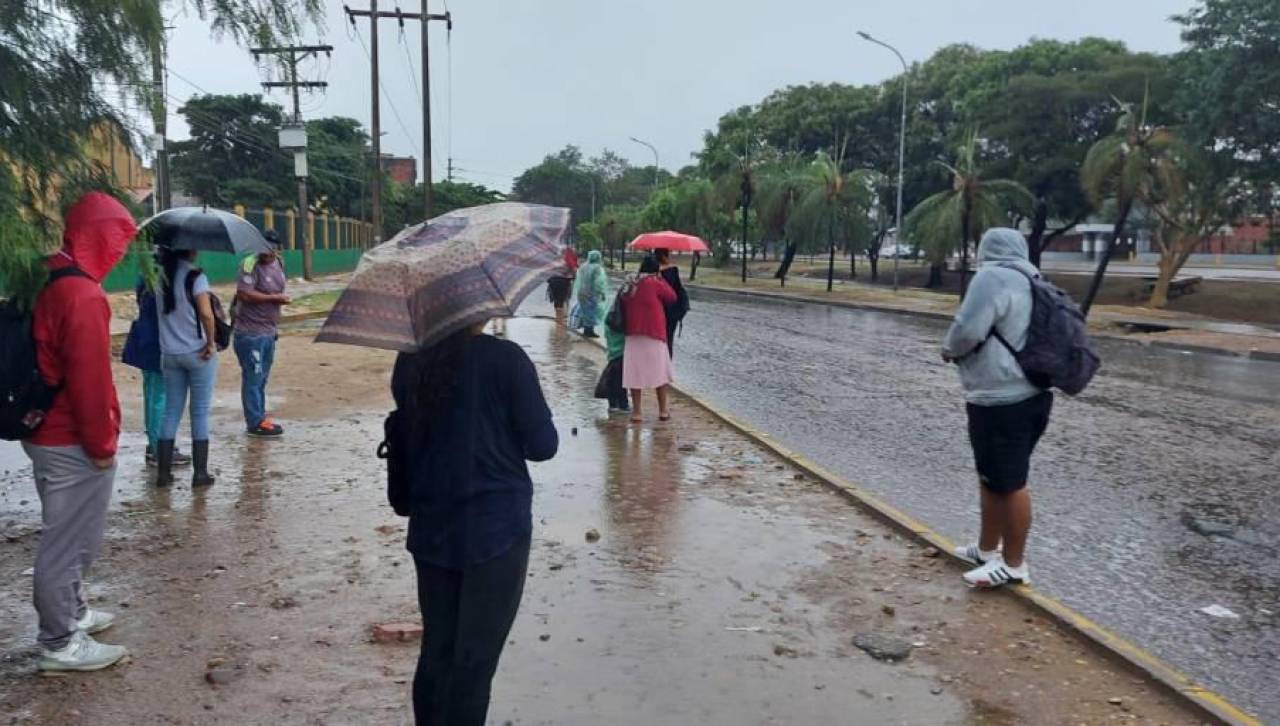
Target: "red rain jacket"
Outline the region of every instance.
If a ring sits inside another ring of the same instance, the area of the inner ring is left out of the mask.
[[[45,420],[29,442],[42,446],[82,446],[89,458],[106,459],[116,455],[121,416],[111,370],[109,303],[100,283],[123,256],[137,229],[127,210],[110,196],[96,192],[86,195],[67,212],[62,251],[48,259],[49,270],[75,265],[90,277],[71,276],[60,279],[38,294],[33,313],[33,334],[36,342],[38,367],[46,383],[63,386]]]
[[[636,285],[632,294],[623,298],[623,311],[626,336],[641,335],[667,342],[667,326],[664,306],[675,303],[677,299],[677,295],[672,287],[658,274],[642,277]]]

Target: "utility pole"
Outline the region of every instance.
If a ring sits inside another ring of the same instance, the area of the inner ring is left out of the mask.
[[[158,213],[171,207],[171,192],[169,162],[167,147],[167,118],[165,58],[166,46],[164,36],[152,53],[153,88],[155,95],[152,112],[155,131],[152,147],[156,154],[154,171],[155,183],[153,197],[153,213]]]
[[[429,21],[445,21],[450,32],[452,28],[451,13],[433,14],[429,12],[428,0],[421,0],[421,13],[405,13],[397,7],[394,11],[379,11],[377,0],[370,0],[369,10],[353,10],[344,4],[344,10],[354,27],[356,17],[370,18],[371,36],[372,94],[373,99],[372,126],[374,161],[374,175],[373,198],[375,238],[380,241],[381,229],[381,216],[380,85],[378,71],[378,21],[382,19],[396,19],[402,28],[406,20],[421,22],[421,43],[423,123],[423,141],[424,219],[431,219],[433,212],[432,148],[430,105]]]
[[[287,69],[289,81],[263,82],[263,88],[287,88],[291,90],[293,103],[293,128],[281,129],[281,147],[294,150],[295,166],[295,175],[297,179],[298,211],[295,221],[296,239],[301,243],[304,278],[310,280],[313,276],[313,241],[308,239],[308,214],[307,173],[305,152],[306,144],[305,127],[302,120],[300,104],[300,89],[322,89],[328,86],[326,82],[298,81],[298,64],[306,58],[320,52],[331,53],[334,47],[327,45],[295,46],[263,47],[249,49],[256,59],[261,55],[276,55]]]

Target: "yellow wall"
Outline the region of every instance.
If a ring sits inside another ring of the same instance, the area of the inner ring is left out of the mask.
[[[110,174],[115,184],[123,189],[150,189],[154,182],[152,170],[144,167],[142,158],[127,144],[123,131],[113,124],[104,123],[95,130],[89,143],[88,156]]]

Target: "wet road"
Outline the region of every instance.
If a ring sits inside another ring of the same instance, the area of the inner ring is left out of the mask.
[[[1102,341],[1105,370],[1086,393],[1073,401],[1059,395],[1052,425],[1033,462],[1036,520],[1030,554],[1037,586],[1167,660],[1268,721],[1280,720],[1280,500],[1280,364],[1144,348],[1121,342]],[[938,359],[938,342],[946,327],[942,321],[798,304],[772,302],[698,291],[677,350],[677,377],[684,385],[961,542],[975,536],[976,496],[959,385],[953,370]],[[1214,603],[1231,609],[1239,619],[1217,618],[1198,611]]]
[[[673,424],[630,426],[590,397],[603,352],[544,321],[512,321],[510,332],[536,362],[562,438],[559,456],[531,468],[535,486],[533,547],[525,596],[495,682],[492,724],[981,724],[1100,723],[1125,717],[1141,723],[1194,724],[1199,721],[1167,696],[1011,598],[965,591],[949,561],[929,554],[700,410],[683,410]],[[234,376],[221,375],[213,409],[215,487],[195,493],[181,481],[170,491],[149,486],[138,435],[124,437],[104,552],[88,584],[94,603],[123,617],[102,639],[130,647],[134,661],[98,674],[61,678],[34,678],[29,569],[39,521],[26,471],[0,476],[0,528],[11,539],[0,550],[0,722],[13,725],[122,726],[143,723],[220,724],[405,724],[417,644],[371,644],[371,624],[417,618],[412,561],[403,548],[404,524],[384,504],[382,463],[371,455],[381,434],[391,356],[353,347],[312,345],[303,335],[284,335],[277,356],[271,401],[289,432],[283,441],[244,439]],[[877,635],[908,647],[902,663],[881,663],[852,646],[853,635]],[[128,428],[137,428],[137,377],[117,365]]]

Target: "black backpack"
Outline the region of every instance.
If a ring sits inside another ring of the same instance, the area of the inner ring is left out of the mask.
[[[42,424],[58,393],[62,388],[61,384],[51,386],[45,383],[38,370],[36,344],[33,335],[33,312],[24,309],[13,299],[0,304],[0,440],[17,441],[31,437]],[[89,277],[81,269],[71,266],[52,271],[49,275],[46,287],[64,277]]]
[[[1015,350],[993,325],[991,334],[999,340],[1014,357],[1031,383],[1042,388],[1057,388],[1069,395],[1076,395],[1084,390],[1098,370],[1101,362],[1088,336],[1084,315],[1066,292],[1039,276],[1032,276],[1022,269],[1006,266],[1027,277],[1030,284],[1032,307],[1026,342],[1021,350]]]
[[[607,314],[605,322],[608,327],[616,332],[625,334],[626,330],[626,324],[625,311],[623,305],[623,298],[633,294],[635,287],[635,283],[631,280],[627,280],[620,288]]]
[[[218,351],[224,351],[232,344],[233,322],[229,321],[221,302],[218,296],[210,290],[208,294],[215,325],[214,342]],[[184,284],[188,301],[194,306],[194,296],[193,291],[195,282],[203,272],[198,269],[193,269],[188,272]],[[204,330],[197,313],[196,327],[199,339],[204,339]]]

